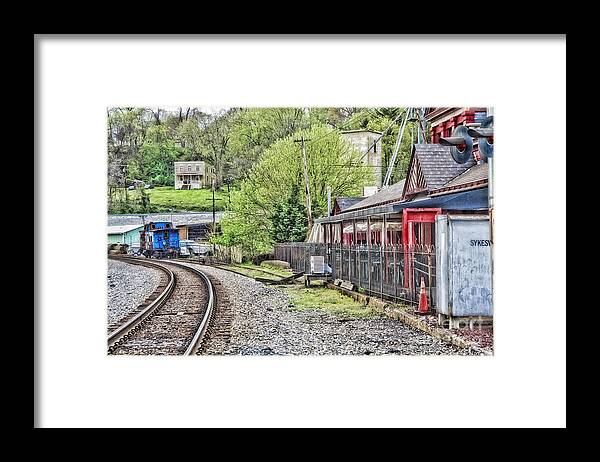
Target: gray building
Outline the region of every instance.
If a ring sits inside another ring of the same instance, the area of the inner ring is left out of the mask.
[[[175,185],[175,189],[200,189],[206,187],[210,187],[215,176],[214,169],[203,161],[181,161],[177,162],[174,162]]]
[[[382,159],[381,132],[369,130],[351,130],[342,132],[342,136],[354,146],[359,152],[363,154],[363,164],[372,167],[375,178],[373,186],[381,189],[382,183]]]

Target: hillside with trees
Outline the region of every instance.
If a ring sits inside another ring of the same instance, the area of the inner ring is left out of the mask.
[[[174,184],[173,162],[183,160],[202,160],[214,167],[217,191],[228,182],[232,190],[227,202],[219,205],[227,211],[221,223],[221,234],[213,236],[213,241],[226,245],[241,245],[248,254],[265,251],[275,242],[304,239],[307,231],[305,185],[300,144],[294,141],[301,137],[305,138],[312,216],[317,217],[327,213],[327,187],[331,188],[333,196],[356,196],[362,194],[362,186],[373,181],[373,172],[361,164],[361,155],[339,134],[344,130],[369,129],[385,133],[382,139],[384,176],[397,139],[403,108],[226,108],[214,111],[193,107],[173,108],[109,108],[107,112],[108,176],[108,213],[147,212],[158,210],[147,191],[142,188],[128,194],[126,188],[136,180],[166,190]],[[417,125],[409,120],[392,177],[392,183],[401,180],[406,174],[411,141],[416,139]],[[191,207],[195,210],[210,210],[209,202]]]

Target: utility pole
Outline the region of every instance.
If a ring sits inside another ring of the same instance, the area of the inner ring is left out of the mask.
[[[311,139],[304,139],[304,136],[302,135],[300,140],[294,140],[294,142],[300,142],[303,159],[303,165],[305,184],[305,190],[307,213],[308,231],[309,233],[313,223],[312,217],[311,206],[310,192],[308,171],[307,160],[305,146],[305,142]]]
[[[212,182],[212,227],[214,233],[216,229],[215,209],[215,179],[213,179]]]
[[[204,199],[207,200],[211,200],[212,202],[212,232],[216,234],[216,201],[220,201],[224,199],[216,199],[215,196],[215,181],[213,178],[212,185],[212,199]]]
[[[123,187],[125,194],[125,202],[128,202],[127,183],[126,184],[127,168],[127,164],[121,164],[118,164],[121,169],[122,175],[122,179]]]

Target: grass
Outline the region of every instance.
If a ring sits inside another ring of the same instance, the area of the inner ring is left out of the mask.
[[[307,288],[299,285],[285,285],[280,288],[289,296],[291,308],[297,310],[322,310],[331,314],[356,318],[361,318],[375,316],[380,316],[373,307],[366,306],[343,294],[335,290],[324,287],[311,287]]]
[[[219,265],[219,267],[225,268],[230,270],[234,272],[240,273],[251,278],[256,278],[269,279],[275,281],[279,280],[280,276],[259,271],[250,267],[246,267],[242,268],[240,266],[224,265]]]
[[[361,318],[375,316],[379,316],[379,313],[373,308],[356,301],[352,298],[332,289],[327,288],[323,285],[319,286],[315,285],[307,288],[303,285],[297,284],[277,286],[288,295],[290,302],[290,308],[294,310],[322,310],[330,314],[338,315],[344,317]],[[282,277],[290,276],[292,273],[270,265],[267,266],[269,274],[265,273],[265,266],[258,266],[251,263],[244,263],[240,265],[219,265],[252,278],[257,278],[278,280]],[[312,284],[316,284],[315,280]]]
[[[271,265],[262,265],[258,266],[253,264],[254,263],[246,262],[241,264],[244,268],[255,270],[259,272],[263,271],[263,274],[269,273],[270,274],[279,277],[287,277],[292,275],[292,272],[283,270],[281,268]]]
[[[162,211],[212,211],[212,191],[209,189],[185,190],[176,190],[171,186],[162,186],[144,190],[148,193],[152,210],[157,212]],[[228,194],[226,190],[224,191],[215,191],[215,210],[220,211],[224,209],[228,202]],[[127,191],[129,198],[137,198],[139,195],[138,191]]]
[[[150,203],[159,206],[167,207],[179,210],[194,211],[212,211],[212,191],[209,189],[185,190],[176,190],[172,187],[156,187],[147,191],[150,197]],[[228,195],[226,191],[215,191],[215,210],[224,210],[228,200]]]

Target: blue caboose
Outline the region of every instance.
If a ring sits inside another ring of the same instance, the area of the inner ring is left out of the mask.
[[[179,241],[179,234],[178,230],[174,228],[171,222],[151,222],[143,226],[145,227],[140,233],[140,252],[147,257],[154,257],[159,258],[163,257],[172,258],[177,256],[180,248]]]

